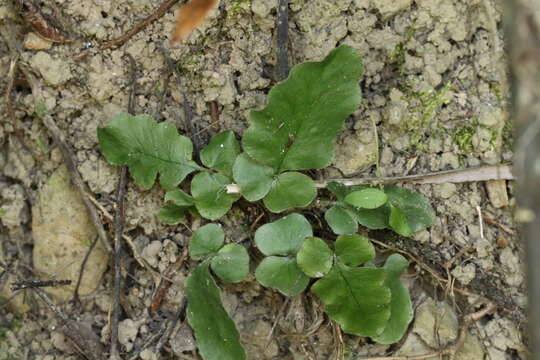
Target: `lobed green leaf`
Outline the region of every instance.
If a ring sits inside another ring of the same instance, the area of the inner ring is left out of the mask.
[[[178,206],[173,203],[166,203],[161,207],[159,211],[158,218],[160,221],[169,225],[175,225],[185,220],[186,216],[186,207]]]
[[[276,289],[286,296],[294,296],[304,291],[309,283],[310,278],[303,273],[298,266],[295,259],[288,257],[271,256],[263,259],[255,271],[255,276],[258,282],[264,286]]]
[[[296,172],[287,172],[277,176],[273,182],[270,190],[263,200],[266,207],[272,212],[277,213],[284,211],[291,208],[308,206],[316,196],[317,192],[315,185],[312,179],[306,175]]]
[[[327,274],[331,269],[333,262],[333,252],[323,240],[315,237],[311,237],[304,240],[304,241],[296,257],[297,263],[301,270],[307,275],[312,278],[318,278]]]
[[[287,80],[275,86],[268,95],[268,104],[263,110],[250,112],[251,125],[244,134],[242,142],[244,150],[255,160],[274,169],[276,173],[288,170],[299,170],[323,168],[330,164],[334,156],[333,148],[336,135],[342,128],[344,119],[360,105],[361,95],[359,84],[362,73],[361,59],[356,50],[347,46],[341,46],[334,50],[321,62],[310,62],[299,65],[293,68]]]
[[[233,165],[240,151],[240,144],[236,139],[233,131],[229,130],[218,134],[213,137],[212,138],[207,146],[201,151],[200,156],[201,162],[208,167],[221,172],[231,177]]]
[[[192,142],[186,137],[178,134],[176,127],[169,123],[158,123],[149,116],[143,115],[134,116],[127,114],[120,114],[104,127],[97,130],[100,149],[108,162],[114,165],[126,165],[135,181],[139,185],[146,190],[152,187],[159,172],[161,186],[167,189],[173,188],[177,185],[190,173],[201,168],[192,161]]]
[[[349,211],[342,206],[338,205],[335,205],[328,209],[325,213],[324,217],[333,232],[339,235],[344,234],[352,234],[357,232],[358,228],[357,221]]]
[[[337,261],[327,276],[319,280],[311,287],[311,291],[321,298],[325,306],[325,311],[332,319],[338,323],[345,332],[353,335],[374,337],[382,333],[390,316],[389,304],[391,299],[390,289],[384,283],[386,274],[384,269],[370,268],[351,268]]]
[[[384,268],[387,274],[385,281],[385,285],[389,287],[391,292],[390,313],[390,317],[383,332],[379,335],[373,338],[376,342],[384,344],[389,344],[397,342],[402,338],[407,328],[413,317],[412,305],[408,289],[401,282],[400,277],[408,266],[408,261],[402,256],[398,254],[392,254],[386,261]]]
[[[253,202],[264,198],[270,190],[274,179],[274,170],[270,167],[258,163],[249,157],[246,153],[242,153],[237,157],[233,167],[233,175],[235,182],[240,185],[241,193],[247,200]]]
[[[227,244],[218,251],[217,255],[212,258],[211,263],[211,268],[216,275],[224,281],[232,283],[240,282],[245,279],[249,272],[249,256],[245,248],[238,244]]]
[[[192,180],[191,187],[191,192],[194,199],[195,205],[199,213],[205,218],[212,220],[216,220],[226,214],[230,209],[235,201],[239,198],[239,194],[227,194],[226,185],[230,184],[230,179],[223,175],[214,173],[202,172],[195,175]]]
[[[389,203],[393,206],[400,209],[404,214],[408,225],[412,233],[414,233],[424,229],[432,224],[436,214],[426,198],[422,195],[402,187],[394,186],[385,186],[384,190],[388,197]]]
[[[189,245],[189,256],[196,261],[217,253],[224,243],[225,234],[220,225],[211,223],[203,226],[196,230],[191,239]]]
[[[351,266],[357,266],[375,258],[375,249],[367,237],[356,234],[350,235],[341,235],[336,239],[335,248],[335,255],[345,264]]]
[[[378,208],[383,205],[387,202],[387,195],[382,191],[378,189],[372,188],[368,188],[360,190],[354,191],[350,193],[344,198],[344,202],[359,208],[372,209]]]
[[[305,217],[297,213],[293,213],[278,220],[259,227],[255,233],[254,239],[257,246],[262,253],[268,256],[273,255],[296,255],[302,244],[305,238],[313,236],[312,229],[310,224]]]

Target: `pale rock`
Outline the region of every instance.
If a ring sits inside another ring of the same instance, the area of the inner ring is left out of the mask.
[[[453,196],[456,192],[457,191],[457,187],[455,184],[451,183],[446,183],[439,185],[435,185],[435,190],[437,195],[444,199],[448,199]]]
[[[35,270],[45,278],[53,277],[57,279],[71,280],[73,285],[58,287],[50,287],[45,290],[63,301],[71,297],[79,275],[81,264],[93,241],[97,239],[97,233],[79,192],[72,184],[67,170],[63,165],[52,175],[40,191],[38,200],[32,209],[32,231],[34,240],[33,259]],[[107,266],[108,256],[102,244],[98,241],[87,261],[78,293],[83,296],[90,294],[99,286],[101,278]]]
[[[467,360],[480,359],[484,359],[484,355],[485,353],[484,348],[482,344],[476,336],[469,334],[466,337],[464,342],[461,348],[457,351],[455,356],[455,360]]]
[[[463,266],[459,265],[454,268],[451,272],[452,275],[460,282],[464,285],[466,285],[470,283],[475,277],[476,272],[476,268],[474,264],[470,263],[467,264]]]
[[[520,286],[524,279],[523,271],[520,264],[519,257],[515,255],[510,247],[505,247],[500,253],[499,259],[503,266],[504,270],[507,275],[504,277],[504,281],[508,284],[514,286]]]
[[[53,86],[57,86],[62,84],[73,78],[70,70],[69,63],[66,62],[60,59],[55,59],[51,57],[47,52],[40,51],[30,59],[30,65],[41,74],[43,78],[49,85]]]
[[[143,360],[159,360],[159,358],[157,354],[155,352],[148,348],[145,348],[139,355],[140,359]]]
[[[417,334],[410,332],[403,343],[400,348],[396,351],[395,356],[414,356],[423,355],[431,352],[431,349],[427,346],[425,344],[422,340]]]
[[[173,334],[169,340],[172,352],[177,356],[184,356],[183,352],[192,351],[196,349],[196,345],[192,330],[184,321],[179,327],[177,331]]]
[[[24,190],[21,185],[15,184],[5,188],[0,193],[0,222],[9,229],[13,229],[19,227],[29,220],[29,215]]]
[[[24,42],[24,46],[26,49],[35,50],[47,50],[51,48],[52,46],[52,42],[41,37],[35,33],[33,32],[29,32],[25,37]]]
[[[493,105],[481,104],[478,117],[478,123],[485,126],[490,127],[499,128],[502,123],[503,125],[505,120],[504,113],[501,108],[492,106]]]
[[[508,195],[506,185],[506,180],[488,180],[485,184],[489,199],[492,205],[496,208],[500,208],[508,205],[509,203]]]
[[[8,273],[4,277],[0,283],[0,303],[3,304],[8,301],[6,305],[9,310],[14,313],[21,315],[31,310],[29,304],[32,297],[32,293],[26,293],[23,291],[18,291],[14,292],[11,288],[11,283],[18,280],[14,276]]]
[[[457,317],[453,309],[445,302],[437,302],[429,298],[417,308],[416,317],[413,327],[413,332],[419,335],[422,340],[429,346],[433,348],[437,348],[448,344],[455,340],[457,336],[459,326]]]
[[[18,179],[24,184],[29,187],[32,181],[32,171],[35,165],[35,161],[31,152],[26,149],[15,137],[11,136],[8,142],[7,161],[3,169],[3,174],[12,178]]]
[[[153,241],[148,245],[144,248],[141,254],[141,257],[149,263],[152,267],[156,267],[158,263],[158,255],[162,248],[162,244],[161,242],[156,240],[157,241]]]
[[[140,325],[136,322],[131,319],[125,319],[118,324],[118,339],[119,343],[123,345],[127,351],[131,351],[133,348],[135,339],[136,339]]]
[[[252,12],[256,15],[262,18],[268,17],[268,16],[272,10],[272,9],[276,8],[277,4],[277,0],[252,0],[251,7]]]
[[[386,17],[396,14],[401,11],[405,10],[411,6],[413,0],[395,0],[391,1],[385,0],[372,0],[372,4],[376,7],[381,14]]]
[[[372,142],[367,144],[360,141],[358,132],[346,136],[341,142],[336,145],[334,165],[342,171],[346,176],[366,169],[376,163],[378,152],[375,139],[372,137]]]

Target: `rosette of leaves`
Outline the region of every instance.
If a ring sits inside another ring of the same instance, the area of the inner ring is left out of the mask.
[[[204,360],[229,360],[245,359],[245,352],[239,341],[239,334],[234,323],[223,307],[219,290],[211,274],[209,269],[222,280],[231,283],[242,281],[249,274],[249,257],[244,247],[238,244],[224,244],[225,235],[220,226],[215,224],[207,224],[198,229],[194,234],[189,244],[189,254],[192,259],[203,260],[187,278],[186,287],[186,294],[188,302],[187,309],[187,319],[189,324],[193,328],[199,351]]]
[[[435,216],[433,209],[425,197],[408,189],[396,186],[390,186],[372,187],[365,185],[347,187],[337,182],[331,182],[327,188],[337,197],[337,203],[325,212],[325,219],[336,234],[351,234],[356,232],[359,224],[370,229],[382,229],[389,228],[403,236],[410,236],[414,233],[424,229],[432,224]]]
[[[165,203],[160,212],[159,219],[168,224],[175,224],[184,220],[186,213],[190,212],[211,220],[215,220],[226,214],[230,209],[232,205],[241,195],[227,193],[227,185],[233,182],[232,177],[232,169],[234,162],[240,151],[240,145],[232,131],[225,131],[214,136],[200,154],[200,159],[206,170],[196,173],[191,182],[191,196],[179,189],[168,191],[165,196]]]
[[[308,206],[316,196],[316,188],[312,179],[297,170],[319,169],[328,166],[334,158],[333,148],[337,134],[342,128],[344,120],[359,106],[361,99],[359,83],[363,71],[360,55],[349,46],[341,46],[333,50],[322,62],[308,62],[294,67],[287,80],[275,86],[269,93],[267,105],[264,109],[250,112],[250,126],[244,134],[242,141],[244,152],[236,159],[233,169],[234,180],[240,185],[241,194],[249,201],[263,200],[265,205],[270,211],[278,213],[291,208]]]
[[[309,277],[319,278],[310,289],[323,301],[327,314],[338,323],[345,332],[360,336],[369,336],[379,343],[392,343],[398,341],[404,334],[412,318],[412,308],[408,290],[401,282],[400,277],[407,267],[408,261],[397,253],[388,258],[383,268],[377,268],[372,265],[363,267],[357,267],[374,259],[375,250],[367,238],[356,234],[338,236],[333,252],[324,240],[316,238],[306,238],[297,253],[296,259],[298,267]]]

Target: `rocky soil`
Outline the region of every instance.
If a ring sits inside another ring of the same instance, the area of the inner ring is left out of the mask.
[[[113,214],[118,169],[107,164],[97,149],[96,129],[127,109],[131,75],[126,53],[134,57],[137,67],[136,111],[174,124],[184,133],[193,135],[195,144],[204,144],[211,135],[230,128],[240,135],[248,126],[247,111],[263,106],[269,89],[275,82],[276,44],[275,37],[277,0],[224,0],[207,21],[182,45],[169,51],[180,77],[172,76],[161,48],[175,24],[172,10],[115,50],[99,50],[99,45],[123,34],[160,5],[159,0],[77,1],[54,0],[40,3],[40,10],[56,19],[74,42],[53,44],[35,36],[10,4],[1,3],[0,74],[8,74],[13,59],[36,78],[41,93],[33,93],[19,70],[10,95],[13,117],[4,101],[0,110],[0,264],[8,264],[10,272],[0,271],[0,359],[77,359],[82,358],[60,330],[61,320],[30,290],[11,292],[11,281],[46,277],[77,280],[79,265],[97,235],[78,191],[73,187],[60,150],[38,115],[50,115],[75,153],[76,166],[99,207],[102,220],[111,234],[113,227],[106,214]],[[318,177],[374,176],[377,161],[383,176],[397,176],[512,162],[512,125],[507,113],[507,85],[498,0],[289,0],[290,64],[320,59],[339,44],[347,44],[360,51],[364,61],[363,104],[348,120],[337,141],[335,164]],[[342,353],[344,359],[356,359],[360,356],[417,355],[436,351],[455,340],[464,315],[479,310],[481,296],[497,304],[497,311],[473,323],[457,359],[526,359],[524,278],[521,259],[522,245],[513,224],[514,191],[512,182],[498,181],[413,186],[430,200],[438,215],[435,225],[407,240],[381,232],[370,234],[376,239],[407,250],[418,260],[408,280],[415,307],[415,320],[403,342],[381,346],[366,339],[339,334],[323,313],[319,301],[309,295],[295,297],[286,302],[282,296],[257,284],[253,278],[237,285],[222,285],[226,307],[236,322],[250,359],[331,359]],[[184,226],[166,226],[156,219],[164,194],[157,186],[145,192],[130,181],[126,197],[126,233],[153,272],[141,266],[128,247],[124,271],[126,283],[119,342],[125,358],[156,359],[151,347],[135,356],[153,334],[165,327],[183,299],[185,278],[193,264],[186,260],[176,272],[170,272],[182,258],[190,233],[202,223],[193,218]],[[107,349],[113,272],[111,258],[99,241],[86,266],[78,305],[70,301],[74,287],[51,288],[49,292],[65,314],[95,332]],[[220,221],[231,239],[248,245],[259,209],[241,204]],[[190,328],[179,322],[161,351],[161,358],[198,359]],[[173,282],[157,312],[150,312],[160,281],[160,274],[171,274]],[[9,50],[10,37],[22,46],[17,51]],[[420,265],[431,266],[438,274],[436,278]],[[467,291],[465,296],[448,283]],[[2,81],[2,96],[8,84]]]

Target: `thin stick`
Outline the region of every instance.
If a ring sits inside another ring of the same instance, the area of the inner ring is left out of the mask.
[[[87,251],[83,260],[80,267],[78,279],[75,287],[74,292],[72,299],[72,302],[76,304],[76,303],[80,302],[79,294],[79,290],[82,280],[85,268],[86,265],[89,258],[99,239],[100,238],[96,236],[90,247]]]
[[[388,185],[402,182],[406,182],[418,184],[434,184],[451,183],[474,182],[492,180],[515,180],[512,170],[512,165],[502,165],[484,166],[464,169],[443,171],[424,175],[412,175],[397,177],[353,178],[335,179],[331,179],[315,182],[317,188],[326,188],[330,182],[335,182],[340,183],[346,186],[351,186],[365,184],[377,185],[382,184]],[[240,193],[240,186],[237,184],[229,184],[227,187],[227,193]]]
[[[277,31],[276,40],[277,44],[276,48],[277,52],[276,56],[277,60],[276,67],[276,76],[278,81],[282,81],[286,79],[289,73],[288,44],[289,39],[288,34],[289,29],[288,16],[288,6],[289,0],[279,0],[277,12],[277,26],[276,24]]]
[[[150,15],[140,22],[135,25],[128,31],[119,37],[109,41],[104,44],[100,46],[100,50],[104,50],[117,47],[122,45],[135,35],[141,31],[147,26],[162,16],[177,3],[181,0],[166,0],[155,12]]]
[[[113,312],[111,318],[111,339],[109,360],[119,360],[120,358],[118,347],[118,327],[120,312],[120,306],[121,286],[122,280],[121,273],[122,251],[122,238],[124,230],[124,223],[125,219],[124,212],[124,203],[127,180],[127,166],[122,166],[120,172],[119,180],[116,192],[115,234],[114,285],[114,297]],[[134,102],[136,89],[137,71],[135,61],[131,55],[127,54],[130,63],[131,71],[131,89],[128,104],[128,113],[134,115]]]
[[[476,210],[477,210],[479,224],[480,232],[480,237],[483,241],[484,237],[484,232],[483,219],[482,212],[480,206],[476,206]]]

